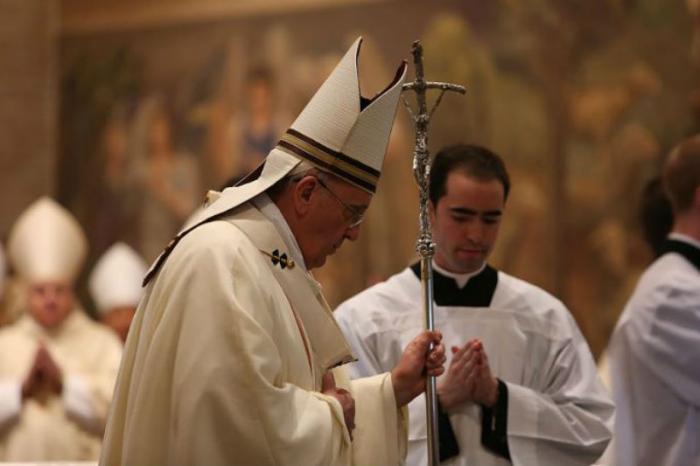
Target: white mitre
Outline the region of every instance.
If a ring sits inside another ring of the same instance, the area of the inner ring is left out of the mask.
[[[128,245],[120,242],[113,245],[103,254],[95,266],[89,278],[89,290],[100,314],[105,314],[116,307],[137,306],[142,293],[141,283],[148,267],[142,258]]]
[[[358,69],[359,54],[362,39],[358,38],[281,139],[276,149],[307,161],[323,170],[328,171],[373,194],[380,175],[406,72],[406,63],[400,65],[394,78],[387,87],[371,99],[361,96]]]
[[[70,212],[49,197],[42,197],[30,205],[17,219],[10,233],[8,244],[8,257],[19,277],[29,283],[48,281],[58,281],[72,284],[80,272],[87,253],[88,243],[81,226]]]
[[[234,209],[268,189],[291,172],[296,166],[305,161],[322,170],[333,174],[371,194],[375,192],[382,167],[406,73],[407,65],[403,61],[398,68],[394,78],[381,92],[371,98],[361,97],[358,67],[359,55],[362,38],[358,38],[353,44],[275,147],[270,151],[262,165],[237,185],[211,196],[214,200],[187,222],[186,226],[171,242],[151,267],[144,280],[144,286],[156,272],[180,239],[195,228]]]

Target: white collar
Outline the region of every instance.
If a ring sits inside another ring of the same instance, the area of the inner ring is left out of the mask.
[[[460,274],[448,271],[444,269],[437,265],[436,261],[433,258],[432,264],[434,269],[442,275],[449,277],[454,279],[460,289],[464,287],[471,278],[477,275],[483,271],[486,265],[485,261],[481,267],[477,270],[473,272],[469,273]]]
[[[685,242],[690,244],[694,246],[700,250],[700,241],[688,235],[676,232],[673,232],[669,234],[668,238],[674,240]]]
[[[251,201],[260,211],[275,227],[289,249],[289,253],[294,261],[306,271],[307,269],[300,248],[294,235],[284,217],[279,209],[276,205],[264,191],[251,200]]]

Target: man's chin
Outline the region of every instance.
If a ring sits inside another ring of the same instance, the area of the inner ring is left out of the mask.
[[[307,261],[307,266],[309,270],[321,267],[326,263],[328,257],[334,255],[338,250],[342,244],[342,243],[336,247],[333,247],[325,254],[313,261]]]
[[[323,266],[326,262],[327,256],[323,256],[323,257],[309,263],[308,265],[308,269],[311,270],[319,268]]]
[[[59,327],[62,322],[62,320],[54,319],[44,319],[40,320],[37,320],[37,323],[42,327],[47,330],[53,330]]]

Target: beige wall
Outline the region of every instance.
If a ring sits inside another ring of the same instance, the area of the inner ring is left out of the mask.
[[[313,11],[348,5],[375,4],[391,2],[398,0],[218,0],[102,0],[98,2],[91,0],[62,0],[61,17],[61,33],[65,36],[73,36],[88,33],[123,32],[130,29],[170,27],[181,24],[191,24],[250,16],[273,15],[296,12]]]
[[[57,46],[56,36],[58,16],[58,4],[56,0],[0,0],[0,88],[0,196],[0,237],[5,238],[12,223],[22,209],[38,196],[52,192],[55,152],[57,93]]]

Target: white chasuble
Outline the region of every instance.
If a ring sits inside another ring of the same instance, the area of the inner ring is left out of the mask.
[[[183,237],[146,289],[130,331],[109,420],[101,464],[312,465],[399,465],[405,453],[404,415],[396,407],[389,373],[350,383],[343,367],[335,368],[336,384],[350,389],[356,402],[356,428],[352,442],[345,426],[342,409],[335,398],[320,393],[321,379],[326,370],[352,360],[352,355],[315,281],[300,265],[281,267],[280,257],[290,251],[273,226],[252,204],[245,204],[221,220],[208,221]]]

